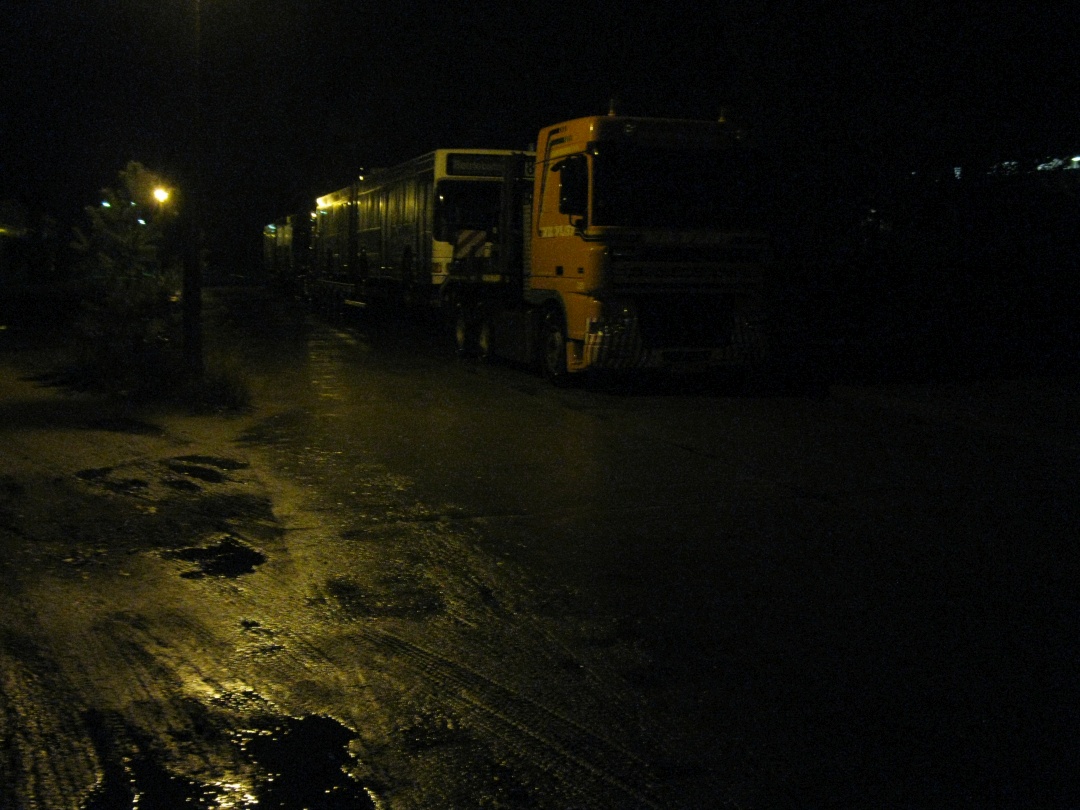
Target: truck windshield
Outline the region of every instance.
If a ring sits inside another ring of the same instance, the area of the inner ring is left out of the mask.
[[[597,225],[691,229],[760,227],[766,211],[768,192],[758,156],[748,149],[668,149],[615,142],[600,144],[594,155],[594,190],[592,222]]]
[[[491,230],[497,221],[500,182],[493,182],[443,180],[438,183],[436,189],[435,219],[438,233],[445,233],[447,228],[464,229]]]

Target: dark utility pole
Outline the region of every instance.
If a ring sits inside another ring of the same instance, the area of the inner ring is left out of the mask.
[[[183,329],[183,357],[187,372],[195,379],[201,378],[204,368],[202,324],[202,226],[202,198],[201,185],[202,153],[201,18],[200,0],[194,0],[194,50],[192,90],[193,100],[191,113],[192,131],[189,141],[190,159],[184,209],[186,245],[183,260],[182,308]]]

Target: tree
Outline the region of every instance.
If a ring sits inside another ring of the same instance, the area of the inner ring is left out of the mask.
[[[181,272],[177,256],[166,247],[172,216],[170,208],[154,197],[155,189],[166,187],[161,178],[135,161],[119,172],[117,187],[103,189],[101,203],[85,208],[87,228],[75,228],[72,248],[80,256],[79,269],[86,288],[82,313],[76,323],[82,355],[80,364],[86,383],[111,390],[126,391],[162,386],[175,377],[179,355],[180,300]]]

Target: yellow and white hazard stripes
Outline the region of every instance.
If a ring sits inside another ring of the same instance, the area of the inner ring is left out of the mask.
[[[490,255],[490,244],[487,230],[461,230],[454,247],[454,258],[457,260]]]

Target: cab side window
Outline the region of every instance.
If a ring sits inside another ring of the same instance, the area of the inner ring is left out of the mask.
[[[565,159],[554,166],[552,171],[558,171],[560,176],[559,213],[575,217],[586,217],[588,208],[588,169],[585,155],[574,155]]]

